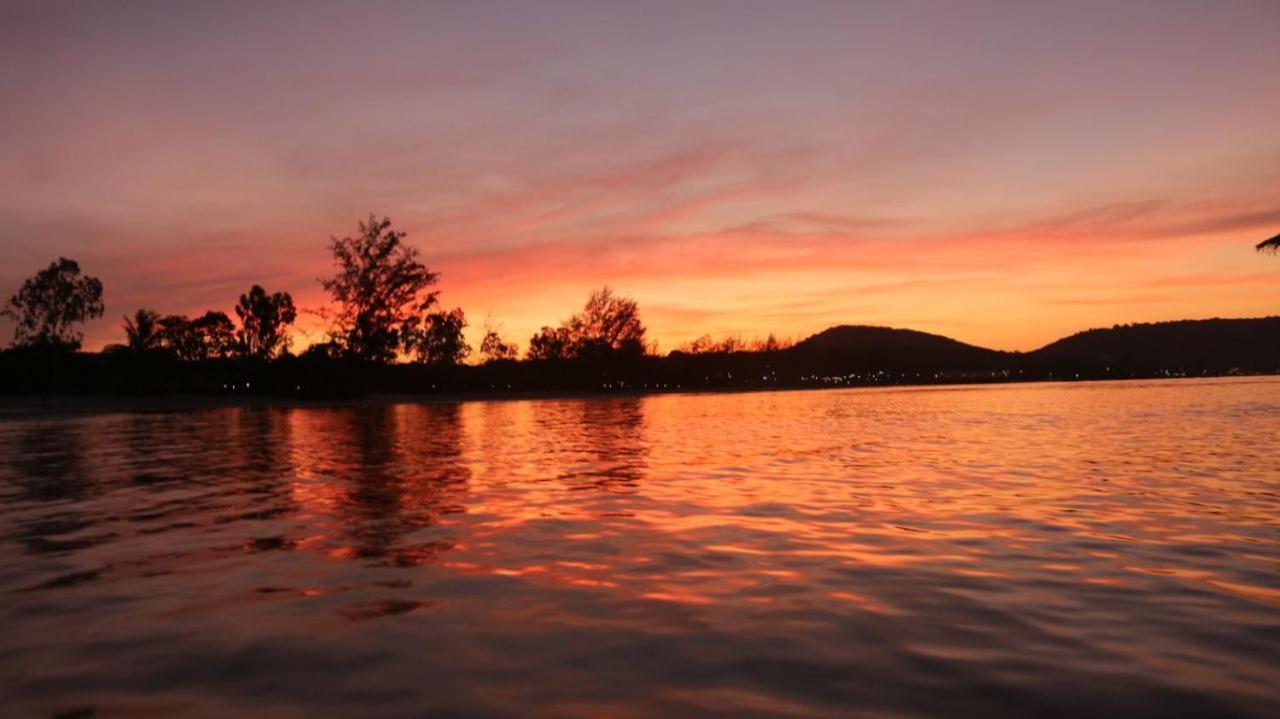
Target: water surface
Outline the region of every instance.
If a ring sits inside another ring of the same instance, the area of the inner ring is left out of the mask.
[[[1280,380],[1246,379],[703,395],[321,408],[240,409],[18,418],[0,421],[0,698],[8,716],[613,716],[831,717],[937,715],[1280,715]]]

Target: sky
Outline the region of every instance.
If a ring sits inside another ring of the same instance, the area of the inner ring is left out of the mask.
[[[466,310],[474,345],[486,320],[523,346],[537,328],[566,318],[602,284],[637,300],[651,336],[663,352],[702,334],[801,338],[835,324],[875,324],[929,331],[997,349],[1028,350],[1081,329],[1129,322],[1280,314],[1280,259],[1255,253],[1252,245],[1280,231],[1280,1],[1144,2],[604,2],[0,2],[0,295],[62,255],[105,283],[106,316],[86,326],[87,349],[122,340],[121,317],[145,306],[165,314],[226,310],[254,283],[290,292],[302,310],[294,346],[322,339],[329,237],[350,235],[369,213],[389,217],[440,275],[441,303]]]

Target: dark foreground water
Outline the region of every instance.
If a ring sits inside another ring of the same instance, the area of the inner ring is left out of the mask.
[[[898,390],[866,390],[330,408],[218,410],[0,420],[0,714],[8,716],[386,716],[743,717],[1157,715],[1280,716],[1280,381],[1255,379]]]

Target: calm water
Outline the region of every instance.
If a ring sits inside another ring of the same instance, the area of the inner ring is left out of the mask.
[[[918,715],[1280,715],[1280,381],[1255,379],[900,390],[866,390],[298,409],[243,409],[0,420],[0,699],[6,716],[614,716],[828,717]]]

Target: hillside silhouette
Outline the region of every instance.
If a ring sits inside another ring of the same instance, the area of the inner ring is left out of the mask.
[[[1107,329],[1090,329],[1056,341],[1027,355],[1036,363],[1045,366],[1072,367],[1095,374],[1100,368],[1115,367],[1138,373],[1149,373],[1173,367],[1190,373],[1227,371],[1232,368],[1257,371],[1277,371],[1280,360],[1280,316],[1255,319],[1226,319],[1192,320],[1120,325]]]
[[[912,330],[860,325],[841,325],[824,330],[797,343],[789,352],[810,366],[811,371],[827,370],[837,372],[852,370],[995,370],[1010,367],[1011,354],[964,343],[944,336]]]

